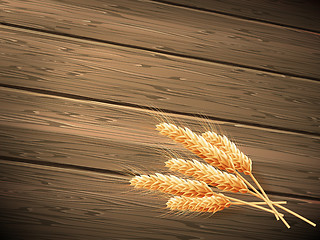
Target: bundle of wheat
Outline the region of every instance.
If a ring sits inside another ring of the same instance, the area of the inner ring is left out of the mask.
[[[248,205],[258,209],[273,213],[278,220],[280,218],[285,225],[290,228],[289,224],[286,221],[283,214],[278,212],[274,206],[278,207],[312,225],[316,227],[316,224],[296,213],[282,206],[281,204],[286,204],[286,201],[272,202],[252,173],[252,161],[243,153],[225,136],[221,136],[213,132],[207,132],[200,135],[193,133],[190,129],[178,127],[173,124],[167,123],[161,123],[155,127],[160,133],[169,137],[176,142],[184,144],[183,146],[206,161],[209,165],[200,162],[196,160],[170,159],[165,163],[168,168],[173,171],[177,171],[185,175],[194,177],[197,180],[183,179],[173,176],[168,176],[161,174],[136,176],[130,182],[134,187],[155,190],[179,196],[170,198],[167,203],[167,207],[172,210],[206,212],[210,212],[214,213],[232,205]],[[213,192],[210,186],[215,187],[221,190],[244,194],[246,193],[251,194],[263,200],[265,202],[248,202],[221,194]],[[240,174],[240,172],[250,176],[262,193],[262,194]],[[270,209],[260,206],[263,204],[269,205]],[[223,170],[227,172],[219,171]]]

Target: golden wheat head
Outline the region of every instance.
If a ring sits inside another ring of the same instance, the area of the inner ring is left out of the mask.
[[[235,169],[231,158],[222,151],[220,151],[217,147],[213,146],[206,141],[203,137],[193,133],[190,129],[186,128],[185,129],[178,127],[173,124],[161,123],[156,126],[156,128],[160,133],[169,137],[175,141],[183,144],[185,148],[196,154],[210,164],[222,170],[225,170],[232,173],[235,172]]]
[[[194,160],[192,161],[180,159],[173,159],[175,158],[169,160],[165,163],[168,168],[173,171],[177,171],[188,176],[192,176],[196,179],[204,182],[209,185],[214,186],[221,190],[235,192],[248,193],[249,191],[246,185],[241,179],[236,176],[232,174],[220,171],[209,165],[198,162],[200,161]]]
[[[230,206],[231,202],[225,197],[221,194],[217,194],[216,196],[208,197],[197,198],[185,197],[174,197],[169,199],[166,206],[172,210],[188,211],[199,212],[209,212],[214,213]]]
[[[195,197],[213,196],[215,194],[212,190],[205,182],[201,182],[196,180],[182,179],[175,176],[169,176],[158,173],[154,175],[145,175],[137,176],[131,179],[130,183],[136,188],[142,188],[152,190],[157,190],[162,192],[176,195],[180,196]]]
[[[231,158],[235,168],[240,172],[242,172],[247,175],[249,175],[252,171],[252,163],[251,159],[238,149],[234,143],[229,140],[226,136],[221,136],[211,131],[209,131],[204,133],[203,132],[202,136],[206,141],[212,145],[217,147],[220,150],[226,153]]]

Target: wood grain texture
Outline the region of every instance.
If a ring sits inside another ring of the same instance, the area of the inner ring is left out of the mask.
[[[155,0],[155,1],[171,3],[196,8],[217,12],[224,14],[229,14],[233,16],[237,16],[255,20],[259,20],[264,22],[277,24],[297,28],[320,32],[320,18],[319,14],[320,6],[318,0],[294,0],[296,1],[288,0],[235,0],[192,0]]]
[[[150,171],[166,171],[164,163],[169,157],[166,149],[190,158],[195,157],[189,153],[186,153],[180,145],[175,144],[155,131],[155,125],[159,122],[152,118],[146,110],[138,110],[133,108],[64,98],[13,90],[1,89],[1,122],[0,135],[2,147],[0,151],[0,156],[52,162],[90,167],[115,171],[129,171],[133,170],[142,173]],[[184,126],[188,126],[196,132],[204,132],[209,124],[219,124],[219,127],[240,145],[241,149],[254,160],[253,171],[264,187],[268,191],[320,198],[319,185],[319,138],[273,131],[220,122],[210,122],[204,123],[202,119],[172,115],[172,119]]]
[[[251,70],[176,57],[144,51],[50,35],[51,34],[39,34],[34,32],[1,28],[1,39],[3,48],[0,61],[0,83],[41,89],[130,104],[134,104],[142,106],[155,106],[159,108],[195,114],[200,113],[212,117],[258,125],[263,125],[320,134],[320,116],[320,83],[303,79]]]
[[[0,207],[1,211],[0,220],[2,235],[9,239],[128,239],[207,239],[217,238],[222,239],[312,239],[318,234],[318,230],[291,216],[287,216],[288,222],[292,225],[292,229],[288,230],[270,214],[242,207],[231,207],[210,217],[198,216],[177,216],[173,214],[164,214],[168,211],[164,208],[167,196],[159,195],[141,194],[141,192],[132,190],[128,184],[129,177],[121,177],[116,175],[98,174],[90,172],[64,169],[3,161],[0,161]],[[319,224],[318,217],[320,206],[319,201],[308,201],[287,198],[289,208],[301,213]],[[284,199],[275,196],[270,196],[274,200]]]
[[[284,27],[277,27],[257,22],[250,21],[199,11],[172,6],[155,2],[130,0],[119,0],[116,4],[112,1],[85,1],[65,0],[61,1],[45,0],[38,0],[24,1],[12,0],[1,4],[2,9],[0,21],[49,31],[87,37],[95,39],[149,49],[160,52],[164,52],[197,58],[260,69],[297,76],[303,76],[319,80],[320,76],[318,69],[320,50],[319,35],[299,30],[295,31]]]
[[[0,212],[0,234],[7,239],[169,239],[314,239],[319,231],[287,213],[286,218],[292,227],[289,231],[270,214],[239,207],[227,209],[212,216],[177,216],[164,209],[167,196],[142,193],[129,187],[129,180],[133,174],[168,173],[163,164],[172,155],[190,159],[196,157],[154,130],[158,122],[155,110],[144,106],[154,106],[176,114],[167,115],[174,122],[200,133],[212,126],[238,143],[241,149],[253,159],[253,172],[273,200],[287,200],[289,208],[319,224],[320,196],[319,185],[320,99],[320,73],[318,69],[320,46],[318,24],[309,28],[304,26],[319,18],[305,12],[310,3],[302,6],[300,0],[289,3],[285,0],[277,4],[262,4],[269,0],[258,0],[254,3],[243,0],[242,8],[232,0],[219,3],[214,0],[205,7],[208,11],[198,10],[205,1],[183,3],[192,7],[185,7],[159,1],[131,0],[28,0],[0,1]],[[206,120],[190,115],[198,113],[220,121]],[[293,21],[292,10],[298,8],[299,12]],[[247,19],[254,15],[262,15],[257,20]],[[215,1],[218,10],[210,11]],[[286,12],[276,7],[287,5]],[[260,13],[253,5],[261,4]],[[219,8],[226,8],[220,15]]]

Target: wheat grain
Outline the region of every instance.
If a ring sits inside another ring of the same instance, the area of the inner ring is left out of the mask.
[[[182,159],[175,159],[173,158],[166,162],[165,163],[168,168],[173,171],[177,171],[186,175],[191,176],[198,180],[206,183],[209,185],[214,186],[221,190],[235,192],[248,193],[249,191],[246,185],[242,180],[235,176],[235,175],[220,171],[209,165],[203,164],[196,160],[190,161],[186,161]]]
[[[157,190],[162,192],[176,195],[180,196],[195,197],[213,196],[215,194],[212,190],[205,182],[201,182],[196,180],[182,179],[175,176],[169,176],[158,173],[154,175],[145,175],[137,176],[131,179],[130,183],[136,188],[143,188],[151,190]]]
[[[252,171],[252,163],[251,159],[238,149],[234,143],[229,140],[226,136],[221,136],[211,131],[210,131],[203,133],[202,136],[207,142],[221,150],[231,157],[235,168],[240,172],[242,172],[247,175],[249,175]]]
[[[185,129],[178,127],[173,124],[161,123],[156,126],[156,128],[160,133],[169,137],[175,141],[183,144],[185,148],[196,154],[210,164],[222,170],[225,170],[232,173],[235,172],[235,169],[231,158],[222,151],[220,151],[217,147],[213,146],[206,141],[203,137],[193,133],[190,129],[186,128]]]
[[[220,211],[227,207],[228,207],[232,204],[231,203],[227,198],[222,195],[215,195],[217,196],[199,198],[183,197],[174,197],[169,199],[166,206],[172,210],[177,210],[186,211],[186,210],[198,212],[210,212],[214,213],[218,211]]]

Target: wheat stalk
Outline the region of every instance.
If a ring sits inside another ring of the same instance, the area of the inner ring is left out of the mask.
[[[209,185],[214,186],[221,190],[235,192],[248,193],[249,190],[244,182],[239,178],[232,174],[226,173],[227,172],[222,172],[209,165],[203,164],[196,160],[191,161],[187,160],[179,159],[173,159],[175,158],[169,160],[165,163],[168,168],[173,171],[177,171],[186,175],[191,176],[198,180],[206,183]]]
[[[284,207],[277,203],[274,203],[276,206],[286,211],[306,222],[314,227],[316,227],[316,224],[302,216],[294,212],[289,209]]]
[[[268,203],[264,202],[245,202],[248,203],[255,205],[265,205]],[[287,201],[273,201],[272,204],[280,204],[278,205],[283,204],[287,204]],[[247,204],[239,202],[233,202],[232,205],[247,205]]]

